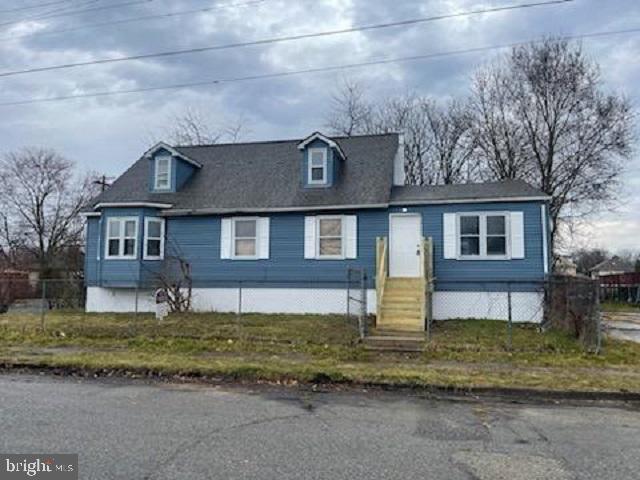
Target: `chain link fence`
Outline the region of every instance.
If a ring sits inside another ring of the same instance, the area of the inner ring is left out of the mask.
[[[546,282],[545,305],[545,320],[548,327],[566,332],[580,340],[587,351],[599,354],[602,343],[602,333],[600,299],[600,286],[598,281],[578,277],[557,275],[551,278]]]
[[[431,312],[424,321],[428,340],[437,339],[439,320],[474,319],[502,320],[504,327],[502,341],[509,350],[514,347],[514,329],[526,325],[541,332],[550,328],[568,333],[581,341],[588,351],[599,352],[601,347],[600,300],[602,293],[597,282],[573,277],[552,277],[544,281],[534,282],[502,281],[436,281],[425,290],[434,291],[429,303]],[[362,338],[370,334],[375,321],[375,296],[374,281],[363,269],[349,269],[343,282],[312,280],[289,282],[248,281],[232,283],[209,284],[207,289],[192,287],[190,305],[196,312],[217,312],[239,332],[250,319],[254,324],[258,315],[293,315],[300,316],[300,312],[313,312],[346,326],[357,337]],[[95,310],[95,305],[87,304],[87,291],[82,280],[68,279],[32,281],[25,279],[1,279],[0,284],[0,322],[36,326],[43,330],[63,318],[72,319],[80,326],[89,318],[98,318],[101,314],[84,313],[88,310]],[[135,335],[137,326],[153,322],[156,309],[155,295],[158,285],[148,285],[144,288],[119,289],[117,298],[108,293],[98,301],[107,302],[107,311],[126,313],[120,323],[126,335]],[[213,296],[210,289],[215,289],[217,293]]]

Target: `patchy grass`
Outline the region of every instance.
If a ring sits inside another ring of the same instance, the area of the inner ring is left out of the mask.
[[[476,320],[438,322],[434,327],[432,340],[424,353],[410,354],[368,352],[358,343],[355,329],[340,316],[292,315],[244,315],[240,318],[232,314],[196,314],[174,315],[159,323],[151,315],[109,314],[88,314],[73,312],[48,313],[42,332],[38,315],[0,315],[0,361],[8,364],[133,371],[149,370],[165,374],[201,375],[233,379],[312,382],[325,381],[428,386],[538,388],[542,389],[640,392],[640,345],[616,340],[606,340],[602,355],[586,354],[575,340],[560,332],[541,333],[533,326],[515,325],[512,334],[512,348],[508,349],[508,330],[505,322]]]
[[[619,302],[606,302],[601,305],[602,311],[607,312],[629,312],[640,313],[640,304],[634,304]]]

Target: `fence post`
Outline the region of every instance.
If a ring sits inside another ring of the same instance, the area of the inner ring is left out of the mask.
[[[135,296],[134,315],[134,319],[137,320],[139,308],[139,289],[138,282],[136,282],[135,292]]]
[[[45,310],[46,296],[46,292],[47,280],[43,279],[42,282],[41,303],[41,330],[44,331],[45,329]]]
[[[238,281],[238,298],[237,313],[236,317],[237,331],[238,336],[240,336],[241,332],[241,326],[242,304],[242,281]]]
[[[361,281],[360,304],[359,322],[360,330],[360,337],[362,338],[366,337],[367,333],[366,310],[367,305],[366,302],[366,281],[367,279],[364,267],[361,271]]]
[[[351,303],[350,297],[351,293],[350,292],[351,272],[351,268],[349,266],[347,269],[347,295],[346,299],[347,303],[346,308],[346,320],[348,325],[350,322],[350,301]]]
[[[595,309],[595,313],[596,317],[595,322],[597,331],[596,332],[596,348],[595,353],[600,355],[601,349],[602,336],[601,321],[602,315],[601,317],[600,296],[600,282],[596,280],[594,283],[595,295],[594,303]]]
[[[513,347],[512,328],[512,289],[510,281],[507,285],[507,295],[508,317],[508,349],[511,351]]]

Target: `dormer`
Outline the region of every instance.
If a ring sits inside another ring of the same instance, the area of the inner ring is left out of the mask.
[[[143,156],[149,160],[149,170],[150,174],[149,191],[156,193],[170,193],[179,191],[180,189],[202,165],[196,161],[181,153],[174,148],[162,142],[160,142],[150,149]]]
[[[298,148],[302,153],[302,183],[305,188],[324,188],[333,186],[338,180],[341,164],[346,158],[345,154],[338,143],[318,132],[315,132],[298,144]]]

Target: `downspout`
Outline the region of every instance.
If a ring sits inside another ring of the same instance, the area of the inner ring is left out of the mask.
[[[548,221],[547,206],[545,202],[541,206],[542,237],[542,241],[543,269],[545,277],[549,274],[549,257],[548,244],[549,240],[548,235]]]
[[[101,252],[102,246],[103,222],[103,217],[101,214],[98,227],[99,227],[97,245],[97,254],[96,259],[98,263],[97,276],[98,285],[102,288],[102,269]]]

